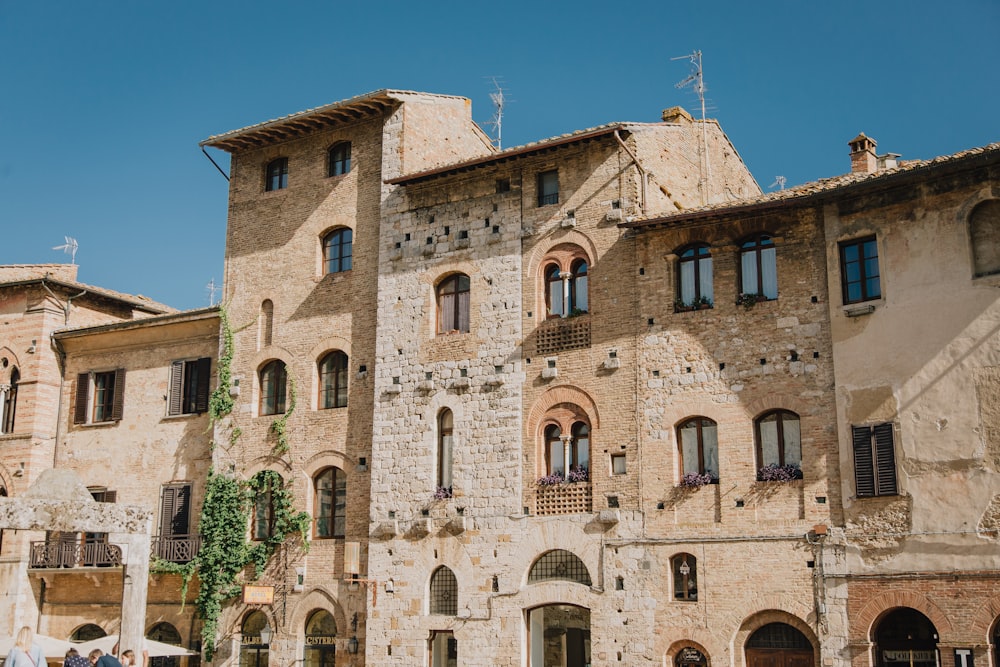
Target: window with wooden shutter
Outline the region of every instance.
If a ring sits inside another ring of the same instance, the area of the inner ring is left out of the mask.
[[[873,426],[852,426],[852,435],[855,465],[856,497],[869,497],[898,494],[895,466],[893,426],[890,422]]]
[[[186,414],[199,414],[207,411],[208,405],[211,362],[210,358],[202,358],[197,360],[179,361],[172,362],[170,373],[170,391],[168,403],[168,414],[172,416]]]
[[[177,415],[182,414],[183,390],[184,370],[185,362],[181,361],[175,361],[171,363],[169,384],[170,390],[169,389],[168,415]]]
[[[174,484],[163,486],[161,495],[162,499],[161,504],[160,529],[161,536],[168,537],[188,535],[190,530],[190,510],[191,484]]]
[[[75,397],[74,424],[82,424],[87,422],[90,377],[89,373],[79,373],[78,377]]]
[[[124,393],[125,385],[125,370],[121,368],[115,370],[115,380],[113,404],[111,412],[111,417],[112,421],[120,421],[123,416]]]

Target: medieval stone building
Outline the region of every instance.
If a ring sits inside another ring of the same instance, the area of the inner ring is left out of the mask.
[[[928,161],[899,161],[862,134],[851,142],[851,174],[763,195],[719,125],[671,108],[655,123],[613,123],[498,152],[476,125],[464,98],[399,91],[380,91],[209,138],[201,144],[232,155],[224,296],[233,411],[211,431],[198,403],[205,371],[215,378],[215,311],[157,315],[52,335],[65,359],[51,369],[57,409],[45,426],[57,440],[40,461],[86,472],[88,484],[149,508],[156,530],[180,544],[169,489],[187,488],[191,512],[184,539],[196,540],[207,469],[246,480],[274,473],[311,520],[309,549],[279,549],[258,581],[274,598],[233,597],[221,614],[213,664],[549,666],[636,665],[783,667],[968,667],[997,665],[1000,569],[1000,144]],[[79,609],[63,584],[41,604],[38,586],[21,590],[52,634],[69,635],[89,614],[104,631],[114,624],[107,608]],[[201,629],[180,606],[177,577],[153,577],[146,623],[171,623],[184,644],[197,647]],[[126,412],[117,425],[86,423],[94,408],[81,389],[124,367]],[[267,541],[274,530],[274,495],[263,488],[255,500],[249,539]],[[31,581],[26,544],[1,551]],[[154,467],[156,482],[122,479],[122,465]],[[4,453],[3,483],[17,494],[15,459]],[[122,454],[103,471],[98,448]],[[172,391],[177,365],[186,394]]]

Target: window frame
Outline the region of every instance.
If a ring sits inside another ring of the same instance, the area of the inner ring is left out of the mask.
[[[120,422],[123,417],[125,382],[126,373],[124,367],[110,370],[90,371],[78,374],[76,391],[73,422],[78,425],[93,424],[109,424]],[[99,376],[106,383],[110,377],[112,388],[99,389],[97,385]],[[98,406],[98,390],[101,390],[101,402]]]
[[[996,234],[997,222],[1000,217],[1000,198],[989,198],[977,203],[971,210],[968,216],[968,228],[971,256],[973,278],[977,279],[1000,274],[1000,241],[989,242],[990,236]]]
[[[851,431],[855,478],[855,497],[862,498],[899,495],[898,476],[896,467],[895,448],[895,427],[893,421],[870,425],[851,425]]]
[[[706,242],[695,242],[680,248],[677,252],[677,290],[676,297],[677,303],[687,306],[692,306],[700,302],[704,297],[714,304],[714,263],[710,245]],[[689,301],[684,298],[686,280],[684,276],[685,268],[688,264],[693,265],[693,275],[692,297]],[[707,261],[708,284],[707,289],[702,278],[702,264]]]
[[[18,386],[20,382],[20,371],[15,365],[11,370],[6,390],[3,394],[3,401],[0,407],[0,433],[5,434],[14,433],[17,405],[17,400]]]
[[[272,359],[265,363],[258,372],[259,399],[258,404],[258,416],[264,416],[279,415],[284,414],[286,410],[288,373],[286,364],[281,359]],[[273,395],[273,407],[266,407],[266,404]]]
[[[771,234],[764,232],[760,232],[744,238],[740,243],[739,258],[739,268],[740,290],[741,294],[755,294],[762,295],[768,300],[774,300],[778,298],[777,259],[776,245]],[[764,254],[765,250],[774,250],[773,257],[775,280],[773,295],[768,295],[764,283]],[[756,278],[756,286],[747,286],[743,257],[748,255],[753,255]]]
[[[671,566],[673,589],[673,601],[694,602],[698,600],[697,585],[697,558],[689,553],[677,553],[671,557]],[[682,573],[681,569],[686,563],[690,571],[686,574]]]
[[[170,538],[184,538],[191,535],[191,505],[193,485],[189,482],[174,482],[161,485],[159,523],[159,535],[161,539]],[[179,525],[183,525],[183,532],[176,529]]]
[[[450,493],[453,488],[454,472],[454,412],[448,408],[442,408],[438,414],[437,421],[438,440],[437,455],[437,468],[436,475],[437,489],[448,489]]]
[[[465,334],[470,333],[471,327],[471,278],[465,273],[453,273],[440,280],[435,288],[435,297],[437,309],[437,335],[456,333]],[[454,304],[448,314],[442,302],[444,298],[454,295]],[[463,311],[463,301],[465,306]]]
[[[780,466],[793,465],[801,470],[802,462],[801,427],[801,416],[792,411],[783,409],[774,409],[766,412],[757,417],[754,421],[756,456],[758,470],[773,463]],[[763,447],[763,437],[761,431],[761,424],[767,421],[772,416],[776,418],[777,424],[776,428],[778,457],[778,461],[774,462],[765,461]],[[798,442],[799,458],[798,463],[786,463],[788,456],[785,428],[785,421],[790,418],[799,423],[799,438]]]
[[[353,230],[349,227],[339,227],[329,231],[322,237],[323,275],[327,275],[351,271],[353,267]],[[332,254],[333,249],[337,251],[336,255]],[[337,268],[332,268],[335,262]]]
[[[550,169],[538,173],[536,178],[537,194],[537,206],[541,207],[559,204],[560,189],[559,184],[559,169]]]
[[[569,301],[566,309],[569,315],[580,314],[589,312],[589,263],[586,258],[581,257],[577,257],[572,260],[570,267],[569,290]],[[580,291],[583,293],[582,308],[581,306]],[[581,282],[584,289],[581,290]]]
[[[457,577],[452,569],[442,564],[432,572],[428,585],[428,615],[456,616],[458,609],[458,586]],[[454,596],[452,600],[441,597],[452,592]]]
[[[273,537],[276,517],[274,498],[274,490],[269,482],[266,488],[257,490],[254,496],[251,520],[251,540],[256,541],[264,541]],[[261,532],[262,514],[267,527]],[[279,475],[280,484],[284,484],[284,479]]]
[[[268,162],[265,168],[265,192],[280,191],[288,188],[289,161],[288,157],[278,157]]]
[[[167,416],[197,415],[207,412],[210,389],[211,369],[211,360],[208,356],[204,358],[176,360],[171,362],[169,374],[169,392],[167,406]]]
[[[843,304],[848,305],[882,299],[881,283],[881,268],[879,262],[878,243],[875,234],[863,237],[839,242],[838,246]],[[857,264],[858,270],[858,280],[850,280],[848,266]],[[860,296],[854,299],[850,298],[850,290],[852,285],[858,285],[860,289]],[[849,260],[846,253],[852,249],[856,250],[858,256],[856,260]],[[868,275],[868,264],[870,260],[874,260],[875,275]],[[867,287],[872,280],[877,290],[877,294],[870,294]],[[868,256],[864,253],[869,246],[875,250],[874,256]]]
[[[319,394],[317,398],[317,406],[320,410],[344,408],[348,406],[349,386],[349,358],[345,353],[339,350],[331,350],[322,356],[317,364]],[[332,383],[327,381],[332,375]]]
[[[721,473],[720,469],[713,472],[706,468],[706,450],[703,431],[706,426],[714,426],[716,436],[714,445],[715,449],[715,458],[717,465],[719,464],[718,439],[718,422],[703,416],[693,416],[684,419],[676,425],[676,434],[681,475],[682,479],[687,473],[686,469],[684,451],[684,442],[682,433],[689,424],[695,423],[696,429],[696,441],[698,453],[698,466],[697,473],[701,475],[709,475],[713,477],[712,483],[718,483]]]
[[[346,472],[337,466],[327,466],[313,476],[314,503],[313,539],[343,539],[346,534],[347,482]],[[330,509],[329,516],[325,516],[322,510],[323,504],[321,495],[326,489],[321,486],[321,479],[330,475]],[[322,530],[322,525],[326,525],[326,531]]]
[[[350,141],[339,141],[331,146],[328,151],[328,177],[333,177],[345,175],[351,172],[352,149],[352,145]]]

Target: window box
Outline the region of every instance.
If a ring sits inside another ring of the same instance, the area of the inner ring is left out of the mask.
[[[711,474],[705,473],[705,474],[693,472],[689,472],[682,477],[680,483],[680,487],[693,488],[698,488],[706,485],[719,483],[719,479]]]
[[[757,471],[756,478],[758,482],[787,482],[802,479],[803,474],[800,468],[794,465],[784,465],[770,464],[764,466]]]
[[[748,310],[758,303],[768,301],[768,297],[761,293],[741,293],[736,300],[736,305],[741,305]]]

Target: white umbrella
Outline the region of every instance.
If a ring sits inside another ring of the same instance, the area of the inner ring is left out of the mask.
[[[127,646],[119,647],[121,651],[130,649],[134,651],[137,661],[140,661],[143,648],[148,652],[149,657],[158,657],[192,655],[196,655],[196,652],[177,646],[148,639],[143,639],[143,647],[133,647]],[[82,643],[76,646],[81,655],[86,655],[95,648],[101,649],[105,653],[110,654],[119,639],[119,635],[114,634]]]
[[[35,633],[33,641],[41,647],[46,658],[63,658],[68,649],[77,645],[71,642]],[[0,638],[0,658],[6,658],[16,641],[14,637]]]

